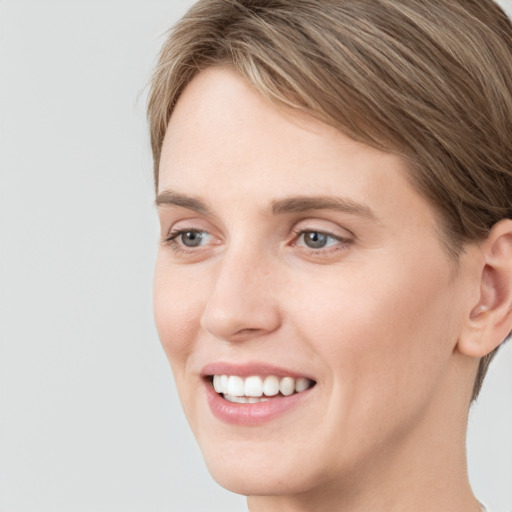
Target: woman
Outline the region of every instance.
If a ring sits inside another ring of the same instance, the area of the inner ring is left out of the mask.
[[[466,475],[465,434],[470,403],[478,394],[490,360],[512,329],[512,27],[505,14],[492,1],[444,0],[200,0],[178,24],[165,44],[153,79],[148,108],[162,239],[155,271],[155,315],[160,338],[172,366],[183,407],[213,477],[226,488],[248,496],[249,511],[422,511],[478,512],[485,509],[473,495]]]

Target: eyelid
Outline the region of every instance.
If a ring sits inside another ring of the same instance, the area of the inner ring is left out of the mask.
[[[312,231],[322,233],[340,239],[356,239],[356,234],[344,225],[341,225],[334,221],[328,219],[318,218],[306,218],[308,219],[303,219],[293,225],[292,231],[296,232]]]
[[[291,227],[291,235],[283,242],[290,247],[295,247],[301,254],[316,257],[326,257],[337,251],[346,250],[348,246],[355,242],[355,237],[350,230],[329,220],[319,218],[301,219],[301,220]],[[161,244],[171,249],[177,255],[185,257],[204,257],[217,246],[222,244],[223,238],[212,225],[200,218],[180,219],[172,224],[170,228],[162,235]],[[317,247],[310,247],[304,242],[299,240],[307,233],[317,233],[325,236],[330,239],[325,246]],[[203,233],[204,239],[197,245],[187,245],[180,236],[188,232]]]
[[[316,259],[321,258],[329,258],[347,250],[349,246],[355,242],[356,238],[352,231],[345,227],[326,219],[316,218],[310,218],[308,219],[302,219],[294,225],[292,229],[293,237],[289,245],[299,251],[302,255]],[[322,235],[331,239],[324,247],[309,247],[304,240],[300,241],[306,233],[317,233]]]
[[[324,230],[316,229],[312,229],[302,228],[304,229],[293,230],[294,234],[295,234],[294,241],[291,245],[298,246],[297,241],[306,233],[317,233],[323,235],[336,241],[340,243],[344,243],[346,244],[352,242],[352,237],[350,238],[334,234],[334,233]],[[333,243],[324,248],[314,249],[315,252],[320,252],[328,247],[332,247]],[[308,249],[312,249],[307,247],[306,247]]]
[[[180,236],[186,233],[190,233],[191,232],[195,233],[199,233],[207,235],[211,237],[215,237],[212,233],[204,229],[188,227],[182,228],[171,228],[165,237],[165,241],[170,242],[174,241]]]
[[[210,227],[204,227],[205,223],[199,220],[180,219],[172,225],[162,237],[161,242],[162,246],[169,248],[174,256],[189,262],[193,262],[201,260],[207,257],[216,246],[219,245],[221,240]],[[186,245],[181,238],[183,235],[190,232],[202,234],[200,245]]]
[[[304,234],[309,233],[315,233],[326,236],[327,237],[337,241],[342,241],[347,239],[344,237],[339,236],[327,231],[316,229],[301,229],[299,230],[294,230],[297,239],[303,236]]]
[[[166,217],[161,218],[161,235],[163,239],[168,239],[173,233],[185,231],[189,231],[206,232],[215,236],[217,231],[210,222],[206,221],[204,218],[192,215],[190,216],[184,216],[170,215]]]

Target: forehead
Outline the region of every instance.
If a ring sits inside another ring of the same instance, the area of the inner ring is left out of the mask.
[[[203,169],[207,156],[207,168],[235,166],[239,161],[245,168],[249,162],[261,172],[270,167],[275,173],[298,167],[310,157],[314,157],[318,163],[309,169],[312,175],[326,163],[332,165],[336,160],[340,167],[345,161],[352,160],[350,165],[358,167],[373,162],[391,161],[397,172],[406,172],[406,165],[399,157],[384,153],[344,136],[340,131],[296,110],[287,110],[277,107],[258,93],[254,88],[228,68],[210,68],[198,74],[184,90],[171,117],[163,145],[160,174],[164,175],[180,170],[202,170],[190,168],[198,162]]]
[[[210,203],[238,203],[242,209],[258,203],[263,209],[271,201],[285,197],[310,195],[339,196],[368,206],[373,210],[399,215],[415,206],[431,225],[434,213],[431,207],[412,187],[407,178],[409,171],[404,161],[398,156],[383,152],[352,140],[339,131],[305,114],[276,107],[254,90],[250,85],[228,68],[210,68],[197,75],[184,91],[171,118],[164,142],[160,164],[159,191],[171,190],[193,196],[200,196]]]

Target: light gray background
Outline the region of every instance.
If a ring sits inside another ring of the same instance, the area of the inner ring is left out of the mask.
[[[145,87],[166,29],[191,5],[192,1],[39,1],[5,0],[0,4],[0,512],[77,512],[244,511],[244,500],[221,489],[210,479],[181,412],[168,365],[155,333],[151,306],[151,279],[157,241],[157,219],[152,203],[151,160],[144,116]],[[480,401],[472,412],[469,445],[470,473],[477,495],[498,511],[512,510],[512,345],[507,345],[494,363]],[[511,1],[501,2],[512,12]]]

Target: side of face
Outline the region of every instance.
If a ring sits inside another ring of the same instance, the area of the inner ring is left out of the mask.
[[[243,494],[270,494],[280,492],[304,492],[324,482],[379,467],[390,453],[415,435],[439,406],[453,380],[452,363],[457,340],[474,298],[473,288],[476,278],[463,258],[457,270],[440,242],[434,209],[409,185],[403,160],[355,142],[339,132],[308,117],[276,110],[227,68],[202,71],[185,90],[170,121],[163,148],[159,180],[161,238],[155,273],[154,304],[158,333],[171,365],[185,412],[213,476],[225,487]],[[237,373],[279,374],[307,378],[314,385],[285,410],[262,421],[235,422],[215,414],[210,406],[212,373]]]

